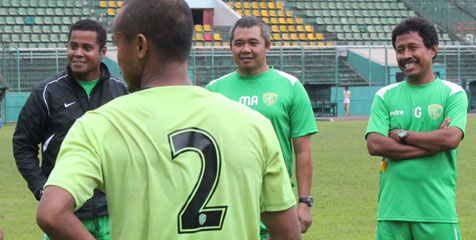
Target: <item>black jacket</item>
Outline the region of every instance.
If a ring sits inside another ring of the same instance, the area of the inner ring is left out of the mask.
[[[101,63],[100,70],[100,79],[88,97],[85,91],[75,80],[69,67],[55,76],[36,84],[20,113],[13,139],[13,145],[14,155],[18,169],[27,182],[29,188],[38,200],[41,196],[40,192],[52,170],[62,142],[66,134],[77,118],[81,117],[86,111],[95,109],[115,98],[128,93],[127,87],[123,81],[111,76],[105,64]],[[108,215],[107,205],[104,193],[96,189],[94,195],[84,206],[75,213],[78,218],[89,218]],[[40,142],[42,151],[42,162],[40,167],[38,153]]]

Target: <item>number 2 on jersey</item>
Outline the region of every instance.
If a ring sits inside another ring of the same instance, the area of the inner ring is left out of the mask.
[[[194,128],[186,128],[172,132],[168,136],[169,143],[172,153],[172,159],[174,160],[181,154],[187,152],[194,152],[198,155],[201,162],[201,167],[199,177],[191,193],[180,211],[178,215],[178,233],[192,233],[202,231],[212,231],[221,230],[227,210],[227,206],[207,206],[215,191],[219,182],[221,170],[221,156],[218,144],[211,134],[202,129]]]

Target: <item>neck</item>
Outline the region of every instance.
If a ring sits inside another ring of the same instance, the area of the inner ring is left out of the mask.
[[[149,64],[144,66],[143,73],[141,81],[141,88],[147,88],[165,86],[173,86],[188,85],[192,85],[192,84],[188,75],[188,66],[187,62],[180,63],[176,62],[166,63],[162,62],[157,64]]]
[[[75,79],[81,81],[88,82],[93,81],[99,78],[100,76],[100,71],[99,69],[96,71],[85,74],[77,73],[72,73]]]
[[[407,81],[409,84],[416,85],[420,85],[427,84],[432,82],[436,79],[434,74],[432,71],[428,71],[424,76],[418,76],[408,77],[407,75]]]
[[[239,69],[238,67],[238,71],[239,75],[244,76],[252,76],[256,75],[261,74],[269,70],[270,69],[268,65],[266,64],[263,65],[263,66],[257,69],[250,70],[248,71],[245,69]]]

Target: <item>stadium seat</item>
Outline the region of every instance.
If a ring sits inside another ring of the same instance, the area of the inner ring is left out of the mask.
[[[311,25],[306,25],[305,27],[305,31],[308,32],[313,32],[313,29]]]
[[[277,17],[277,14],[275,10],[269,10],[268,13],[269,11],[269,16],[272,17]]]
[[[204,30],[202,26],[203,25],[197,24],[195,26],[195,31],[198,32],[203,32]]]
[[[286,23],[289,24],[297,24],[294,22],[294,18],[291,17],[287,17],[289,18],[286,18]]]
[[[277,13],[279,17],[284,17],[287,15],[285,15],[284,11],[280,10],[278,10]]]
[[[108,8],[107,11],[107,15],[111,16],[115,16],[116,15],[115,11],[116,10],[112,8]]]
[[[267,2],[259,2],[259,5],[261,9],[267,9],[268,7],[266,3]]]
[[[213,39],[216,41],[223,41],[223,40],[220,34],[218,33],[214,33],[213,35]]]
[[[288,30],[286,26],[287,25],[280,25],[279,27],[279,31],[282,32],[288,32]]]
[[[258,2],[253,1],[251,4],[251,7],[254,9],[259,9],[260,8]]]
[[[260,11],[256,9],[252,10],[252,15],[258,17],[262,16],[261,15]]]
[[[109,1],[108,3],[108,7],[114,8],[118,7],[116,5],[116,2],[114,1]]]
[[[324,40],[324,37],[322,33],[316,33],[316,37],[314,37],[318,40]]]
[[[100,1],[100,7],[105,8],[107,8],[107,2],[105,1]]]
[[[283,9],[284,6],[282,2],[276,2],[276,8],[279,9]]]
[[[283,33],[282,35],[282,39],[288,41],[290,40],[289,34],[287,33]]]
[[[272,25],[271,28],[272,32],[280,32],[280,30],[278,26],[279,25]]]
[[[276,25],[279,24],[278,19],[274,17],[272,18],[270,18],[271,25],[272,24]]]
[[[202,33],[199,33],[195,34],[195,40],[200,41],[204,41],[205,40],[203,34]]]
[[[270,24],[270,22],[269,18],[265,17],[262,18],[262,19],[266,24]]]
[[[206,24],[205,23],[203,30],[206,32],[212,32],[213,31],[210,25]]]
[[[117,1],[117,7],[121,8],[123,5],[123,1]]]
[[[297,31],[300,32],[305,32],[305,30],[303,25],[297,25]]]
[[[268,10],[261,10],[261,16],[265,17],[269,17]]]
[[[312,40],[316,40],[316,39],[313,33],[307,33],[307,39]]]
[[[286,19],[282,17],[280,17],[279,20],[279,24],[286,24]]]
[[[296,27],[295,29],[295,25],[289,25],[288,27],[288,31],[291,32],[297,32]]]
[[[245,1],[244,3],[243,1],[243,8],[247,9],[251,9],[251,5],[250,2]]]
[[[282,39],[280,34],[278,33],[274,33],[273,35],[273,39],[279,41],[283,40]]]
[[[299,40],[303,41],[307,41],[308,39],[305,33],[299,33]]]
[[[34,25],[32,28],[32,32],[37,33],[41,33],[41,26],[37,25]]]
[[[212,36],[210,33],[206,33],[204,36],[204,39],[207,41],[213,41],[213,37]]]

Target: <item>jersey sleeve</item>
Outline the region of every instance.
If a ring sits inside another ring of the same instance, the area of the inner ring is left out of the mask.
[[[293,138],[300,137],[318,132],[316,122],[310,101],[309,97],[302,84],[297,80],[293,87],[293,95],[290,112],[291,135]]]
[[[370,116],[365,137],[366,139],[368,134],[374,132],[382,134],[382,135],[387,137],[388,135],[389,130],[390,126],[389,118],[389,114],[384,101],[379,95],[375,95],[374,99],[371,106],[370,112]]]
[[[265,130],[262,141],[263,144],[265,161],[263,173],[263,180],[261,198],[261,212],[269,212],[286,210],[295,205],[295,198],[291,186],[290,177],[289,179],[280,146],[276,134],[269,122],[268,126],[263,128]]]
[[[210,90],[208,91],[215,92],[216,91],[213,83],[212,85],[210,81],[205,87],[205,89]]]
[[[99,155],[97,149],[100,143],[96,142],[92,136],[94,132],[84,125],[95,121],[84,121],[84,116],[75,122],[63,141],[55,166],[45,186],[57,186],[62,188],[71,194],[76,204],[75,211],[82,207],[85,202],[93,196],[95,187],[104,191],[101,165]]]
[[[468,99],[466,94],[463,90],[452,95],[448,100],[447,110],[445,112],[445,118],[447,117],[451,117],[451,121],[448,127],[458,127],[462,132],[464,137],[467,120],[467,117]]]

